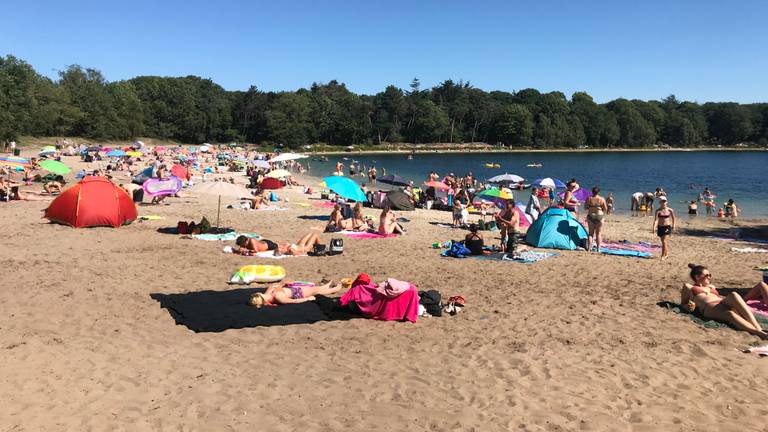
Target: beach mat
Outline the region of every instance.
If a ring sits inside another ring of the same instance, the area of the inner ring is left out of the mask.
[[[347,237],[358,239],[371,239],[388,238],[397,237],[397,234],[392,234],[384,235],[376,233],[366,232],[343,231],[339,232],[339,233]]]
[[[466,257],[480,260],[493,261],[499,261],[530,264],[538,262],[557,256],[557,253],[549,252],[525,251],[520,254],[520,257],[516,258],[507,257],[505,253],[501,252],[494,252],[490,254],[478,255],[471,255]]]
[[[202,291],[179,294],[152,293],[151,298],[159,302],[161,307],[167,309],[177,325],[182,325],[195,332],[220,332],[230,329],[298,324],[310,324],[321,321],[348,320],[354,318],[362,318],[361,315],[352,314],[338,306],[337,299],[319,296],[315,302],[309,302],[256,309],[248,304],[252,294],[265,291],[258,288],[243,288],[224,291]]]
[[[243,233],[229,232],[231,233],[217,234],[193,234],[192,237],[193,239],[207,241],[233,241],[242,235],[246,237],[258,240],[262,238],[260,235],[253,233]]]
[[[729,328],[729,325],[712,320],[700,317],[700,316],[689,313],[682,309],[680,305],[672,302],[662,301],[657,303],[657,306],[667,309],[675,313],[688,316],[692,321],[706,328],[714,329]],[[768,317],[757,314],[754,316],[764,330],[768,330]],[[719,290],[722,294],[722,290]]]
[[[601,248],[600,251],[601,254],[613,255],[622,256],[642,258],[651,258],[652,254],[648,252],[644,252],[633,250],[615,249]]]

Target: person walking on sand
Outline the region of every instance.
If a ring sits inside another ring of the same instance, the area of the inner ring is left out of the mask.
[[[668,243],[675,226],[675,218],[674,211],[668,207],[668,200],[666,196],[659,197],[660,206],[655,214],[652,232],[655,232],[662,242],[662,250],[661,259],[662,261],[667,259],[669,255],[669,248]]]

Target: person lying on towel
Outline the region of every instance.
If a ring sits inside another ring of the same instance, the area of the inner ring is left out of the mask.
[[[267,288],[264,293],[256,293],[251,296],[249,304],[256,308],[260,308],[265,305],[270,306],[293,303],[301,303],[316,300],[316,295],[321,295],[325,296],[334,294],[341,290],[343,284],[330,281],[321,285],[308,285],[289,283],[272,285]]]
[[[689,264],[691,278],[695,284],[685,284],[681,291],[681,306],[691,312],[697,311],[704,317],[728,324],[740,330],[746,331],[763,339],[768,339],[768,333],[762,329],[745,300],[760,299],[764,302],[768,302],[768,286],[762,282],[757,285],[743,298],[735,293],[731,293],[726,296],[720,296],[715,286],[711,284],[712,275],[708,268],[702,265]]]
[[[274,251],[275,255],[304,255],[313,250],[314,246],[320,243],[319,237],[317,233],[311,232],[300,238],[297,243],[288,243],[278,244],[268,239],[258,240],[244,236],[240,236],[236,239],[236,243],[239,248],[233,252],[243,255],[254,255],[260,252]]]

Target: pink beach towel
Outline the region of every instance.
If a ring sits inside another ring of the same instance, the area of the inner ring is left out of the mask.
[[[343,235],[351,238],[364,239],[373,239],[384,238],[397,237],[397,234],[393,234],[383,235],[378,233],[364,232],[342,232]]]
[[[340,305],[345,306],[354,301],[363,314],[372,319],[379,320],[389,320],[398,321],[407,320],[411,322],[416,322],[418,315],[419,296],[415,286],[409,283],[408,289],[395,297],[390,298],[386,295],[378,291],[378,286],[374,284],[368,279],[367,283],[356,282],[340,299]]]
[[[753,312],[753,313],[768,317],[768,305],[759,300],[750,300],[746,302],[747,304]]]

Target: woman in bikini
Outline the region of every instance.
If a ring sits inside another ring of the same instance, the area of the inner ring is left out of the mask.
[[[745,302],[745,299],[749,300],[761,298],[763,302],[768,301],[768,287],[762,282],[756,286],[743,298],[735,293],[731,293],[726,296],[720,296],[715,286],[711,284],[712,275],[705,266],[691,264],[687,265],[691,269],[690,276],[695,284],[685,284],[681,291],[681,306],[691,312],[698,311],[701,316],[731,325],[740,330],[746,331],[767,340],[768,335],[757,322],[752,312]]]
[[[589,231],[588,236],[588,246],[589,250],[592,250],[592,241],[595,240],[595,251],[599,253],[600,247],[602,240],[602,229],[604,217],[608,210],[607,204],[604,198],[599,195],[600,191],[599,187],[592,187],[592,196],[585,201],[584,207],[587,212],[587,216],[586,217]]]
[[[394,214],[389,207],[384,207],[380,216],[380,222],[379,226],[378,233],[382,235],[397,234],[404,234],[405,230],[397,223],[395,214]]]
[[[267,239],[261,240],[240,236],[236,239],[236,243],[239,248],[236,252],[243,255],[254,255],[260,252],[273,251],[276,256],[283,255],[292,255],[296,256],[305,255],[314,248],[315,245],[320,244],[318,233],[311,232],[301,237],[297,243],[290,243],[278,244]]]
[[[562,200],[564,208],[572,213],[576,214],[578,210],[578,199],[577,201],[573,194],[577,188],[574,183],[569,182],[566,187],[566,191],[565,192]]]
[[[249,304],[260,309],[263,305],[273,306],[292,303],[302,303],[316,300],[315,296],[320,295],[326,296],[334,294],[341,290],[342,286],[340,283],[328,282],[319,286],[312,285],[294,284],[290,283],[273,285],[267,288],[264,293],[256,293],[251,296]]]
[[[655,214],[652,232],[655,232],[661,240],[662,244],[662,249],[661,260],[665,260],[669,257],[668,241],[675,227],[675,218],[674,211],[668,207],[668,201],[666,196],[659,196],[660,207]]]

